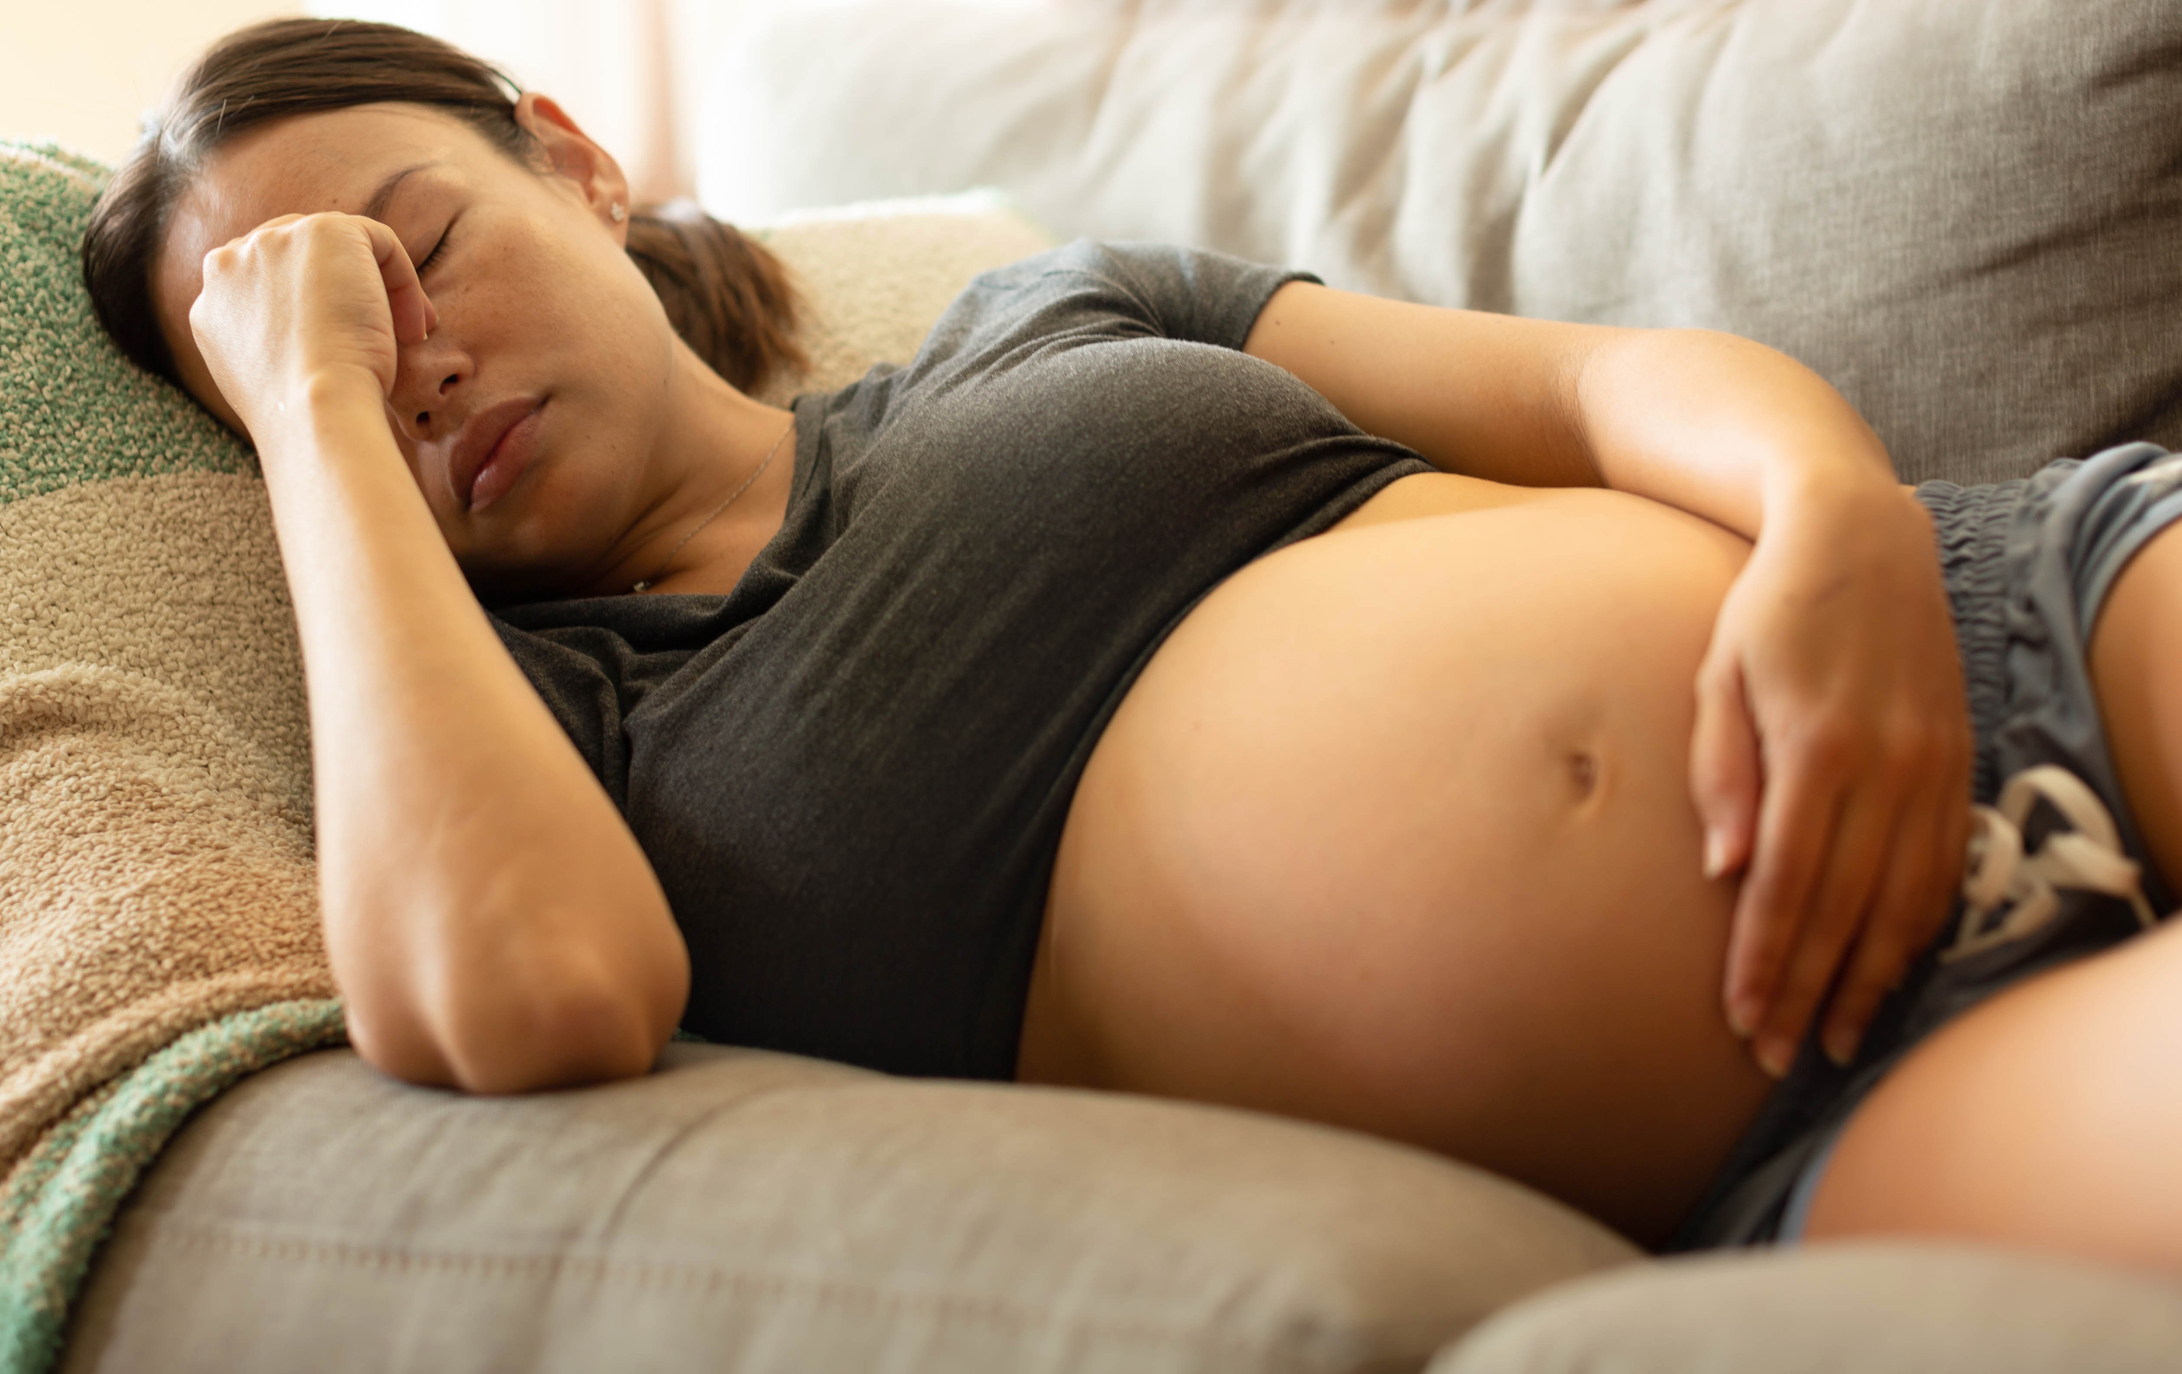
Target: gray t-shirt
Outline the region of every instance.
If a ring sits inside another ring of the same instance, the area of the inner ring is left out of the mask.
[[[1365,435],[1291,373],[1238,351],[1268,297],[1296,274],[1206,252],[1079,241],[979,277],[951,305],[908,367],[881,366],[845,389],[797,397],[793,482],[783,525],[729,594],[617,596],[494,608],[502,638],[608,790],[656,870],[693,959],[686,1028],[711,1040],[811,1054],[901,1073],[1010,1079],[1055,851],[1077,779],[1104,724],[1165,634],[1217,583],[1261,554],[1326,529],[1396,478],[1431,469],[1407,447]]]

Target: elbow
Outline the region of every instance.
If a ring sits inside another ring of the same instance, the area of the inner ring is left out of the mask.
[[[442,1054],[454,1086],[468,1093],[492,1095],[515,1094],[574,1087],[641,1076],[648,1072],[672,1030],[671,1022],[661,1029],[640,998],[594,979],[575,978],[553,987],[526,989],[520,996],[483,999],[483,1005],[459,1009],[449,1016]]]
[[[641,978],[616,973],[597,957],[525,958],[521,969],[500,969],[487,976],[441,977],[431,994],[402,996],[397,987],[378,997],[349,992],[347,1017],[352,1045],[374,1067],[404,1081],[486,1095],[504,1095],[568,1088],[641,1076],[648,1072],[677,1024],[687,992],[687,956],[677,947],[669,969]]]

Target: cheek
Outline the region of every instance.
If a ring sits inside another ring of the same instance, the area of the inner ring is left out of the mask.
[[[662,400],[672,376],[675,338],[663,308],[633,261],[612,241],[570,234],[564,224],[523,225],[494,244],[492,275],[451,282],[442,314],[462,316],[474,331],[483,388],[490,396],[525,387],[550,391],[558,414],[548,434],[556,458],[512,521],[495,532],[490,549],[463,549],[464,531],[448,531],[465,565],[546,566],[615,541],[645,502],[645,474],[667,416]]]
[[[654,292],[626,252],[603,234],[586,228],[573,235],[536,234],[527,238],[527,262],[511,263],[512,279],[537,307],[540,328],[553,331],[549,336],[592,356],[641,356],[656,348],[658,333],[671,330]]]
[[[516,384],[551,388],[581,420],[572,433],[564,420],[564,440],[579,438],[588,452],[586,481],[598,493],[652,445],[663,422],[675,361],[675,334],[657,297],[634,263],[610,240],[599,246],[563,243],[534,247],[520,264],[510,261],[510,312],[502,339],[523,362],[515,372]]]

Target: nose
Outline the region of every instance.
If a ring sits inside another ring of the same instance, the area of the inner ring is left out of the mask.
[[[472,365],[443,324],[428,340],[399,349],[396,382],[388,401],[401,432],[414,443],[425,444],[448,439],[454,427],[449,413],[472,372]]]

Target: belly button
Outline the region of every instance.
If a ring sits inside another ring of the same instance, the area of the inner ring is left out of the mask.
[[[1567,771],[1579,799],[1588,798],[1596,788],[1598,776],[1598,761],[1592,753],[1579,751],[1568,754],[1566,761]]]

